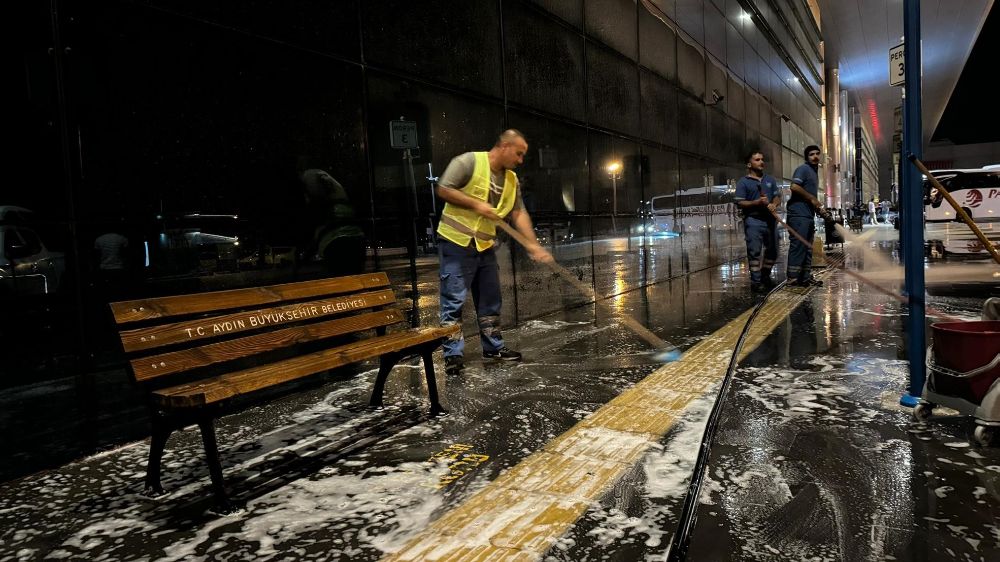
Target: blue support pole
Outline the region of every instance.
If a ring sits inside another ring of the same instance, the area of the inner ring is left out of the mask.
[[[908,392],[901,397],[900,404],[907,406],[915,406],[924,386],[925,376],[925,299],[922,174],[907,159],[910,154],[922,159],[920,27],[920,11],[919,0],[904,0],[904,67],[905,89],[902,158],[903,162],[902,189],[903,212],[902,235],[905,276],[905,294],[909,297],[907,325],[907,353],[910,369],[910,381]]]

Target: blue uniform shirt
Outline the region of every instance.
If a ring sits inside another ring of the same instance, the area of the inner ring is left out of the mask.
[[[740,179],[736,186],[736,190],[734,198],[736,202],[745,200],[750,201],[759,200],[761,195],[765,195],[769,201],[773,200],[777,196],[779,192],[777,184],[773,177],[765,175],[759,180],[748,175]],[[764,206],[757,206],[759,207],[740,208],[744,217],[753,217],[762,220],[769,220],[773,222],[774,218],[770,211]]]
[[[797,168],[794,173],[792,183],[801,186],[805,191],[814,197],[818,196],[818,178],[817,171],[809,163],[804,163]],[[814,209],[811,203],[803,197],[793,191],[787,205],[787,214],[789,217],[794,216],[807,217],[812,218],[814,215]]]

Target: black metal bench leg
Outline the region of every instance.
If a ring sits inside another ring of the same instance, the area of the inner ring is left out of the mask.
[[[369,406],[374,408],[383,407],[383,397],[384,387],[389,374],[401,357],[399,353],[392,352],[384,354],[380,358],[380,365],[379,370],[370,400]]]
[[[423,346],[421,351],[427,383],[428,391],[428,395],[431,405],[431,414],[435,415],[447,412],[440,404],[439,400],[433,363],[433,353],[437,346],[437,341],[433,346],[427,345]]]
[[[152,425],[152,432],[145,484],[144,494],[151,497],[161,496],[164,492],[161,482],[161,462],[166,443],[173,430],[172,426],[161,416],[154,414]]]
[[[226,491],[224,485],[222,469],[218,451],[213,419],[210,418],[197,421],[201,432],[209,469],[212,483],[213,491],[218,504],[218,510],[223,513],[231,512],[232,508]]]

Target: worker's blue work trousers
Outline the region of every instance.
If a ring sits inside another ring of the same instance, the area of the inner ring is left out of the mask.
[[[745,238],[747,247],[748,265],[750,273],[751,283],[761,283],[763,279],[770,279],[771,271],[777,257],[777,241],[775,223],[752,217],[746,217],[744,221]]]
[[[793,216],[787,218],[787,225],[810,243],[807,247],[793,234],[788,235],[790,239],[786,272],[788,281],[804,281],[811,278],[812,250],[812,244],[815,233],[815,224],[813,216]]]
[[[504,346],[500,328],[501,296],[498,266],[494,247],[480,253],[473,242],[470,247],[463,247],[439,237],[440,279],[440,321],[443,326],[461,324],[463,307],[470,289],[475,303],[482,348],[486,352],[493,352]],[[464,339],[461,332],[447,340],[443,344],[444,357],[462,356],[464,351]]]

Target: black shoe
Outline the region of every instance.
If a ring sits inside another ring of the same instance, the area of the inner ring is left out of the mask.
[[[810,286],[808,285],[819,287],[823,286],[823,281],[811,276],[807,279],[802,281],[800,285],[806,286]]]
[[[766,294],[770,290],[761,283],[751,283],[751,292],[755,294]]]
[[[512,350],[505,346],[493,352],[484,351],[482,356],[486,359],[493,359],[507,361],[520,361],[522,358],[522,354]]]
[[[776,284],[771,277],[767,276],[762,278],[762,282],[761,283],[765,288],[770,289],[768,290],[773,289],[776,285]]]
[[[445,356],[445,373],[448,375],[456,375],[460,373],[464,370],[464,362],[462,356]]]

